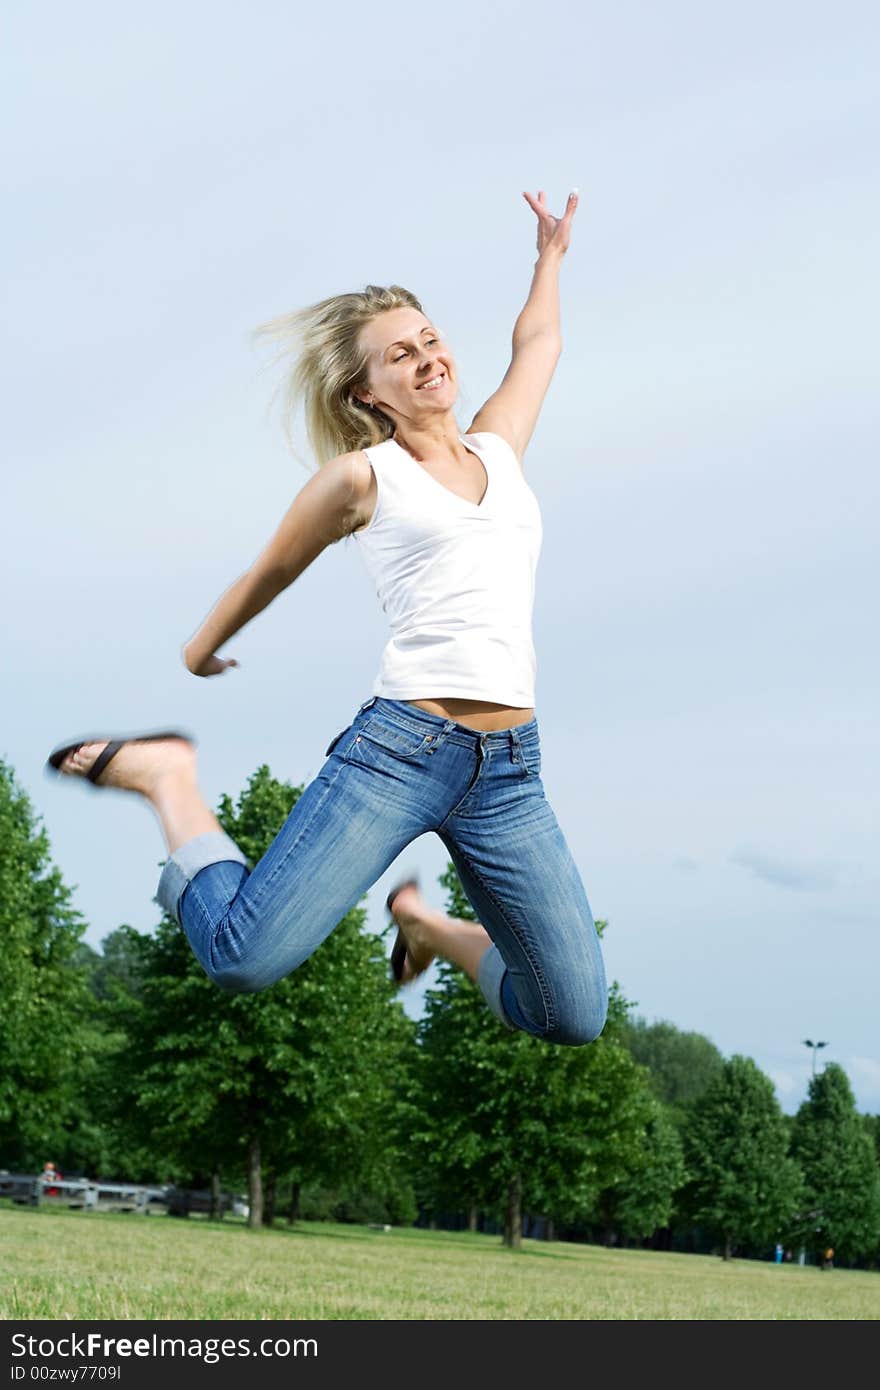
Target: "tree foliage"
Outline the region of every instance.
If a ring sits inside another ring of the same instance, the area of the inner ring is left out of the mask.
[[[366,932],[363,905],[353,908],[317,952],[291,976],[257,995],[227,995],[206,977],[178,926],[166,917],[151,936],[122,926],[105,938],[100,955],[80,940],[84,929],[27,798],[0,759],[0,1145],[0,1163],[34,1169],[51,1157],[66,1170],[130,1180],[250,1185],[252,1224],[272,1215],[283,1182],[295,1205],[301,1189],[312,1213],[402,1222],[415,1218],[414,1194],[423,1212],[440,1217],[482,1211],[504,1222],[506,1243],[518,1245],[524,1211],[559,1226],[638,1239],[669,1223],[677,1189],[683,1215],[717,1240],[724,1250],[766,1248],[780,1238],[802,1241],[816,1255],[831,1244],[842,1261],[875,1260],[880,1246],[880,1117],[858,1115],[845,1073],[832,1064],[812,1080],[809,1097],[794,1119],[782,1116],[768,1079],[744,1056],[725,1061],[707,1037],[635,1018],[615,983],[603,1037],[585,1048],[556,1047],[501,1026],[465,974],[444,962],[418,1026],[403,1014],[380,941]],[[264,765],[235,802],[224,795],[218,812],[225,828],[255,864],[278,833],[302,790],[276,780]],[[442,877],[451,916],[474,918],[452,864]]]
[[[8,1166],[40,1166],[48,1159],[59,1162],[68,1133],[78,1120],[82,1094],[81,1072],[90,1041],[90,999],[85,972],[77,963],[77,949],[85,924],[71,905],[71,892],[51,861],[48,835],[39,824],[27,795],[17,784],[11,768],[0,760],[0,976],[0,1160]]]
[[[773,1244],[788,1227],[800,1201],[800,1172],[787,1153],[788,1131],[771,1082],[748,1057],[736,1056],[727,1061],[701,1097],[692,1104],[683,1136],[689,1180],[683,1195],[683,1207],[692,1220],[703,1227],[720,1242],[726,1259],[739,1244],[759,1246]]]
[[[811,1079],[808,1097],[795,1116],[792,1135],[792,1150],[804,1172],[805,1186],[799,1234],[805,1246],[817,1256],[828,1246],[833,1247],[838,1257],[851,1261],[875,1253],[880,1242],[880,1175],[871,1137],[861,1116],[856,1113],[853,1094],[844,1070],[831,1062]]]
[[[394,1078],[398,1055],[413,1031],[391,994],[382,944],[363,931],[365,912],[359,905],[348,914],[318,951],[291,975],[257,994],[228,995],[206,977],[177,925],[167,917],[143,944],[143,967],[136,1000],[126,1000],[130,1043],[127,1059],[128,1079],[142,1123],[173,1173],[206,1175],[221,1169],[249,1179],[252,1225],[261,1221],[264,1178],[273,1190],[279,1181],[364,1182],[398,1186]],[[227,795],[221,801],[220,822],[253,863],[261,857],[281,827],[302,789],[277,781],[264,765],[255,773],[235,806]]]
[[[626,1151],[624,1168],[615,1184],[599,1194],[598,1217],[607,1232],[616,1226],[626,1239],[640,1239],[669,1224],[672,1217],[676,1194],[685,1178],[682,1142],[667,1108],[652,1095],[646,1094],[643,1101],[642,1119],[637,1144]]]
[[[618,1187],[628,1169],[636,1167],[643,1134],[647,1098],[643,1074],[619,1041],[618,1030],[627,1007],[615,986],[612,992],[608,1023],[601,1038],[585,1048],[556,1047],[503,1026],[488,1009],[478,989],[461,971],[445,962],[440,965],[440,985],[429,993],[420,1031],[419,1140],[435,1207],[457,1210],[478,1206],[504,1218],[506,1243],[518,1245],[522,1209],[556,1219],[572,1219],[593,1209],[602,1190]],[[474,919],[454,867],[450,863],[443,879],[448,892],[447,912],[454,917]]]
[[[699,1033],[681,1031],[668,1021],[656,1021],[650,1024],[642,1017],[626,1019],[622,1029],[622,1038],[635,1060],[648,1069],[652,1091],[660,1101],[680,1112],[703,1094],[722,1069],[724,1060],[722,1054],[708,1038]]]

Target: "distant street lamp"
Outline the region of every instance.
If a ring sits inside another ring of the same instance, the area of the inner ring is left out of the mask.
[[[826,1047],[829,1043],[826,1041],[820,1041],[814,1042],[810,1039],[806,1039],[802,1042],[812,1050],[812,1076],[815,1077],[816,1054],[817,1050]]]

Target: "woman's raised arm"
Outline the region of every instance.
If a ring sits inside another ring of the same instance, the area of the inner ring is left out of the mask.
[[[559,270],[570,241],[571,224],[578,201],[577,190],[573,190],[568,199],[565,212],[561,218],[554,217],[546,208],[544,191],[540,191],[536,200],[529,192],[523,195],[537,216],[537,247],[539,253],[528,298],[514,325],[511,362],[500,386],[478,411],[468,432],[487,430],[505,437],[521,460],[533,431],[561,350]]]

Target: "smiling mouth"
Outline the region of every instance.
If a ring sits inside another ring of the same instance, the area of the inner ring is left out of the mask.
[[[433,378],[427,382],[420,384],[416,389],[423,390],[434,390],[439,388],[446,379],[446,375],[445,373]]]

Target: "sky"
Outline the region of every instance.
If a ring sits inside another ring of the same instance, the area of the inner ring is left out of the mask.
[[[56,743],[94,733],[181,726],[197,734],[204,796],[238,795],[259,764],[299,786],[317,774],[327,744],[371,693],[387,628],[354,543],[333,546],[222,651],[242,664],[213,681],[190,676],[179,652],[221,593],[252,563],[310,473],[288,453],[271,397],[277,377],[251,332],[270,317],[368,283],[399,283],[413,290],[450,340],[459,367],[461,430],[501,381],[535,261],[535,220],[521,193],[543,189],[557,213],[574,185],[581,195],[562,275],[563,353],[523,463],[545,525],[534,618],[543,781],[605,932],[606,966],[640,1016],[707,1034],[723,1053],[753,1056],[792,1113],[806,1096],[815,1042],[848,1073],[860,1110],[880,1112],[880,920],[877,593],[878,45],[880,21],[872,3],[586,3],[441,6],[153,3],[147,10],[87,1],[78,7],[11,4],[1,62],[9,210],[4,220],[3,720],[0,751],[33,803],[94,947],[122,922],[151,931],[163,844],[157,821],[139,799],[45,777],[43,762]],[[381,929],[390,884],[414,870],[438,907],[446,852],[435,835],[414,841],[367,895],[368,925]],[[405,1005],[417,1017],[424,989],[413,985]]]

